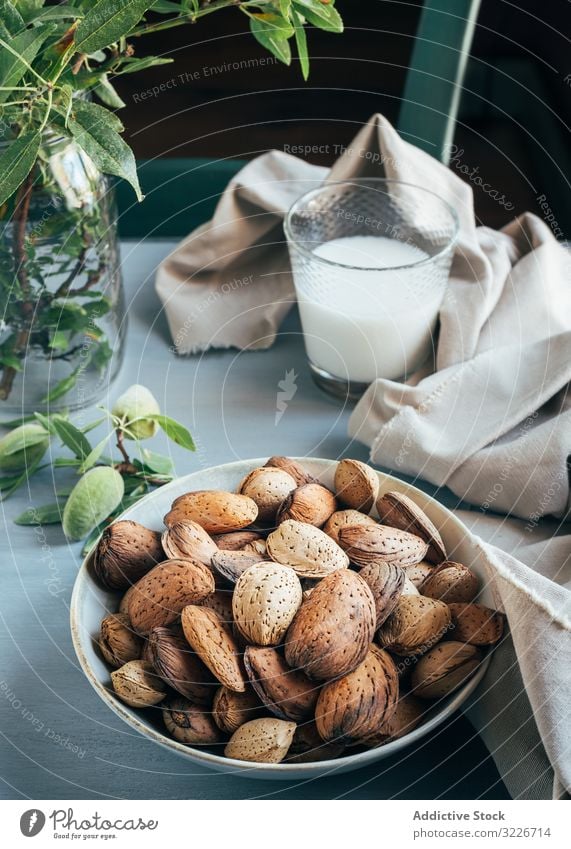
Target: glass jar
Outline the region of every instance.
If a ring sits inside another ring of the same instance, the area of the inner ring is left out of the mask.
[[[50,135],[45,138],[37,161],[30,175],[0,211],[0,414],[25,415],[35,411],[52,412],[62,409],[77,409],[93,403],[103,395],[121,365],[126,324],[124,298],[117,242],[117,221],[112,188],[85,153],[70,139]]]

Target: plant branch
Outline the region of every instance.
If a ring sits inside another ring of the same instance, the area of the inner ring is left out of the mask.
[[[47,86],[49,85],[48,81],[43,78],[22,55],[1,38],[0,39],[0,45],[19,60],[27,69],[30,72],[44,85]]]
[[[21,185],[16,196],[14,216],[13,250],[16,266],[16,273],[23,295],[27,296],[29,292],[29,281],[27,271],[25,245],[26,228],[33,187],[33,169]],[[33,309],[33,304],[24,301],[22,308],[28,317]]]
[[[116,433],[117,438],[116,447],[120,452],[123,458],[125,463],[131,465],[131,462],[124,445],[124,438],[123,431],[119,428],[117,428]]]
[[[143,25],[134,29],[127,37],[136,37],[184,25],[189,23],[193,23],[200,18],[217,11],[235,6],[241,6],[244,0],[212,0],[214,1],[204,6],[196,12],[189,12],[183,16],[175,17],[162,21]],[[273,0],[259,0],[253,5],[262,6],[270,4]]]

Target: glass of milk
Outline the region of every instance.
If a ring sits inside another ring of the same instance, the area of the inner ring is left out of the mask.
[[[307,354],[314,379],[321,387],[338,396],[356,398],[377,378],[404,379],[433,357],[439,310],[444,295],[458,230],[458,220],[454,209],[436,194],[421,187],[398,181],[376,178],[362,178],[344,182],[331,182],[302,196],[288,212],[285,227]]]

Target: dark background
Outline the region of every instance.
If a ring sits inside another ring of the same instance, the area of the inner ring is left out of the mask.
[[[235,9],[224,10],[191,25],[146,37],[136,45],[139,56],[153,53],[173,57],[175,63],[119,78],[116,85],[128,106],[121,113],[137,158],[204,156],[249,158],[268,149],[300,144],[325,145],[324,153],[307,156],[310,161],[327,165],[335,158],[334,145],[347,144],[372,113],[379,110],[395,123],[422,2],[418,0],[337,0],[347,28],[342,36],[312,30],[309,34],[312,68],[309,82],[304,84],[295,59],[290,69],[276,62],[236,71],[223,68],[224,63],[268,57],[248,33],[246,17]],[[483,178],[515,207],[509,211],[481,190],[475,189],[476,212],[481,222],[497,228],[526,208],[543,215],[536,198],[543,194],[565,234],[571,236],[568,211],[569,148],[567,130],[571,99],[570,4],[565,0],[483,0],[468,70],[455,142],[463,150],[462,162],[478,169]],[[174,79],[169,89],[143,100],[141,92]]]

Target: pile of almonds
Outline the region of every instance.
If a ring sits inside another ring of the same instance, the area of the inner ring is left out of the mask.
[[[272,457],[264,467],[254,469],[242,480],[236,493],[216,490],[190,492],[176,498],[164,520],[166,528],[162,534],[125,519],[105,530],[92,563],[102,585],[123,592],[118,612],[104,617],[98,642],[103,656],[111,667],[112,688],[121,700],[134,708],[160,707],[167,732],[184,745],[223,747],[227,758],[266,763],[300,763],[336,758],[351,746],[375,747],[405,735],[422,722],[433,700],[445,697],[466,681],[482,660],[484,648],[500,640],[505,623],[502,614],[474,602],[480,581],[467,566],[448,560],[441,533],[408,496],[392,490],[379,495],[379,479],[371,468],[351,458],[338,462],[333,493],[288,457]],[[378,519],[369,514],[375,506]]]

